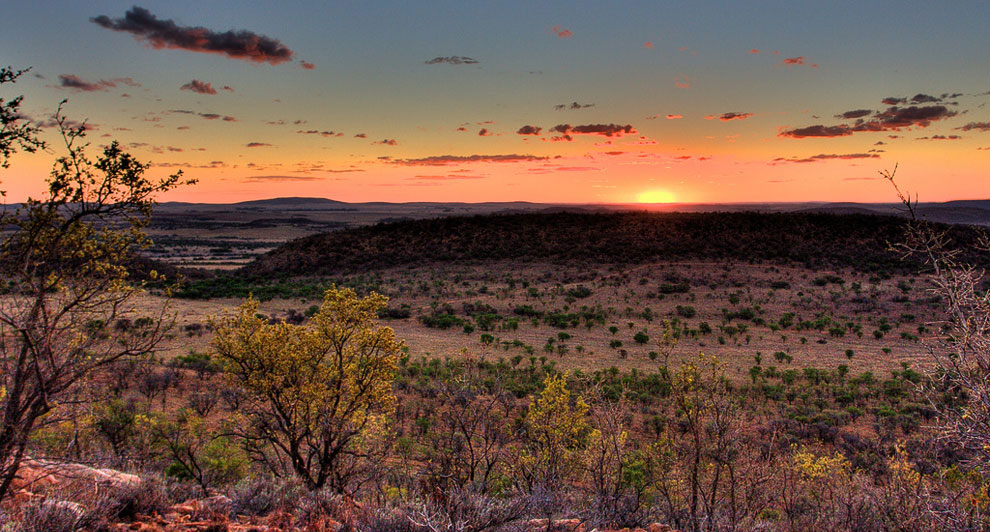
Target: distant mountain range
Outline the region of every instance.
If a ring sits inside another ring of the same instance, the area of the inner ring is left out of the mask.
[[[317,197],[280,197],[270,199],[254,200],[228,204],[209,204],[174,202],[161,203],[159,207],[164,214],[182,211],[211,212],[236,210],[330,212],[334,211],[365,212],[373,217],[385,217],[390,213],[403,218],[428,218],[455,215],[543,212],[598,212],[621,211],[676,212],[696,213],[701,212],[794,212],[844,214],[868,214],[898,216],[906,216],[904,205],[892,203],[816,202],[708,203],[691,204],[683,203],[659,204],[569,204],[537,203],[521,201],[468,203],[460,202],[410,202],[406,203],[374,202],[352,203]],[[990,226],[990,200],[955,200],[957,201],[920,203],[915,207],[918,215],[928,220],[942,223]]]

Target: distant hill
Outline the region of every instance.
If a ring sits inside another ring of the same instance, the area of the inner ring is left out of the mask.
[[[737,260],[799,263],[818,268],[853,268],[864,271],[918,269],[921,264],[903,261],[887,248],[904,237],[904,220],[895,217],[858,214],[840,215],[825,213],[647,213],[643,212],[601,213],[558,212],[438,218],[402,221],[314,235],[290,241],[245,266],[240,273],[249,276],[332,275],[413,264],[462,263],[508,260],[565,263],[640,263],[659,260]],[[974,251],[979,229],[965,226],[944,226],[959,249],[974,250],[963,257],[973,262],[986,263],[986,257]]]
[[[311,206],[318,207],[339,206],[348,205],[347,203],[324,198],[308,197],[279,197],[279,198],[245,201],[231,204],[236,207],[250,207],[273,208],[294,207]]]

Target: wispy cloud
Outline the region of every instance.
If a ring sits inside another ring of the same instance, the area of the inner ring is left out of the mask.
[[[386,139],[388,138],[381,140],[372,142],[373,145],[381,145],[394,146],[398,145],[398,144],[397,140],[393,139]]]
[[[782,64],[789,67],[798,66],[808,66],[812,68],[818,68],[818,64],[808,63],[806,58],[803,56],[798,56],[796,57],[791,57],[783,59]]]
[[[423,62],[428,65],[444,64],[455,65],[464,65],[479,64],[479,61],[473,58],[464,56],[439,56]]]
[[[257,175],[253,176],[245,176],[243,179],[251,181],[312,181],[321,179],[321,177],[309,175]]]
[[[588,104],[582,104],[576,101],[569,104],[560,104],[554,105],[554,109],[559,111],[566,110],[578,110],[593,107],[597,104],[592,103]]]
[[[954,111],[950,111],[945,105],[932,105],[930,106],[915,106],[905,107],[893,106],[883,111],[877,112],[868,118],[860,118],[849,124],[842,124],[829,126],[823,125],[816,125],[782,131],[778,136],[795,138],[818,137],[838,137],[851,135],[858,132],[898,131],[910,127],[927,127],[933,122],[950,118],[958,114]]]
[[[570,38],[575,34],[571,30],[563,28],[559,26],[554,26],[552,29],[553,33],[557,35],[557,37],[562,38]]]
[[[270,147],[273,145],[269,143],[259,142],[250,142],[246,144],[246,147],[250,148],[265,147]]]
[[[970,122],[963,126],[954,129],[965,131],[970,131],[974,130],[983,131],[990,131],[990,122]]]
[[[104,15],[94,17],[90,20],[103,28],[133,34],[137,40],[143,41],[154,49],[181,49],[195,52],[220,54],[231,58],[263,63],[277,64],[292,60],[293,51],[277,40],[245,30],[217,32],[203,27],[180,26],[173,21],[159,19],[146,9],[134,5],[122,18],[113,19]]]
[[[217,90],[213,88],[211,84],[207,82],[203,82],[199,80],[193,79],[188,83],[181,86],[180,89],[202,94],[213,95],[217,94]],[[229,87],[225,87],[225,89],[231,89]]]
[[[325,137],[341,137],[345,134],[341,132],[330,131],[326,130],[318,130],[313,129],[309,130],[297,130],[297,134],[318,135]]]
[[[120,84],[135,87],[140,87],[140,84],[128,77],[124,78],[115,78],[111,80],[100,80],[93,82],[86,81],[73,74],[63,74],[59,76],[59,87],[85,92],[104,91],[110,88],[115,88]]]
[[[508,154],[488,155],[476,155],[465,156],[443,155],[409,159],[396,159],[390,161],[394,164],[406,166],[445,166],[469,163],[509,163],[543,161],[548,160],[548,157],[543,157],[531,155]]]
[[[523,135],[539,135],[543,128],[539,127],[530,125],[525,125],[518,129],[516,134]]]
[[[709,120],[717,119],[721,121],[744,120],[752,117],[755,114],[753,113],[728,112],[721,115],[711,115],[704,117]]]
[[[840,154],[824,154],[824,153],[808,157],[800,158],[784,158],[782,157],[773,159],[773,162],[800,163],[807,163],[818,162],[828,160],[843,160],[872,159],[881,157],[875,153],[862,153]]]
[[[915,140],[959,140],[963,138],[958,135],[934,135],[932,136],[920,137]]]
[[[446,175],[417,175],[405,179],[412,180],[435,181],[445,181],[468,180],[484,179],[487,176],[464,174],[450,174]]]
[[[572,135],[596,135],[610,137],[638,133],[632,125],[604,124],[592,124],[572,126],[569,124],[559,124],[550,129],[551,132],[558,133],[562,136],[556,137],[557,140],[572,140]]]
[[[845,112],[835,116],[835,118],[844,119],[854,119],[863,117],[871,114],[875,111],[868,109],[858,109]]]

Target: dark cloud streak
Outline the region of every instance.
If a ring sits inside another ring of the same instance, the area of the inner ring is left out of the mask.
[[[179,26],[172,20],[161,20],[144,8],[133,6],[122,18],[112,19],[104,15],[91,18],[92,22],[104,28],[133,34],[137,40],[146,42],[151,47],[157,49],[177,49],[205,53],[214,53],[237,59],[241,59],[261,63],[279,64],[291,60],[294,52],[278,40],[245,30],[218,32],[203,27]]]

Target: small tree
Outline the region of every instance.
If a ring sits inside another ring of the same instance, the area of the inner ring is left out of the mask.
[[[236,431],[253,457],[268,465],[275,475],[292,472],[314,490],[326,487],[345,493],[368,461],[372,441],[383,432],[384,418],[393,410],[394,398],[391,387],[402,343],[391,328],[378,326],[376,320],[378,311],[386,306],[388,298],[374,293],[359,299],[352,290],[332,288],[326,291],[319,311],[304,325],[292,325],[283,321],[272,324],[258,315],[258,302],[251,298],[235,312],[210,319],[215,331],[213,349],[225,366],[226,376],[246,394],[241,410],[247,419]]]
[[[917,200],[900,190],[895,181],[896,166],[893,171],[883,171],[880,175],[892,183],[910,218],[904,241],[894,247],[905,255],[920,258],[928,269],[928,276],[933,286],[931,290],[944,306],[944,318],[930,327],[934,334],[924,343],[935,363],[935,370],[931,375],[932,384],[927,390],[932,405],[938,413],[942,436],[964,447],[984,465],[990,464],[990,291],[986,291],[986,272],[961,259],[962,250],[955,248],[947,231],[919,217],[916,210]],[[975,245],[983,253],[990,251],[990,236],[983,232]]]
[[[188,409],[181,409],[172,420],[158,415],[142,420],[142,424],[147,424],[152,445],[172,462],[166,470],[166,474],[180,478],[191,479],[197,483],[205,496],[209,493],[210,487],[222,483],[231,483],[241,478],[246,474],[248,465],[242,451],[216,430],[210,427],[194,412]]]
[[[155,195],[177,186],[181,173],[155,181],[144,176],[147,166],[123,152],[116,143],[111,143],[94,163],[85,156],[86,145],[81,143],[85,126],[70,128],[60,109],[54,116],[68,154],[56,160],[43,197],[26,199],[14,212],[0,211],[0,290],[4,294],[0,299],[0,501],[7,495],[33,433],[43,425],[60,421],[56,406],[69,404],[83,394],[77,393],[95,372],[123,358],[152,354],[172,324],[166,302],[150,316],[137,316],[129,304],[141,290],[141,285],[130,282],[126,267],[137,250],[150,244],[142,231],[149,221]],[[29,152],[43,145],[33,128],[19,123],[19,97],[9,102],[0,101],[0,166],[4,167],[17,147]],[[0,68],[0,83],[12,82],[22,73]],[[114,323],[125,318],[137,324],[126,331],[113,330]]]
[[[521,480],[529,491],[543,489],[552,494],[562,488],[566,482],[575,478],[581,468],[580,451],[590,435],[591,429],[585,418],[590,406],[580,397],[572,402],[566,374],[549,375],[544,382],[544,389],[538,398],[533,399],[524,421],[526,433],[525,448],[519,460]]]

